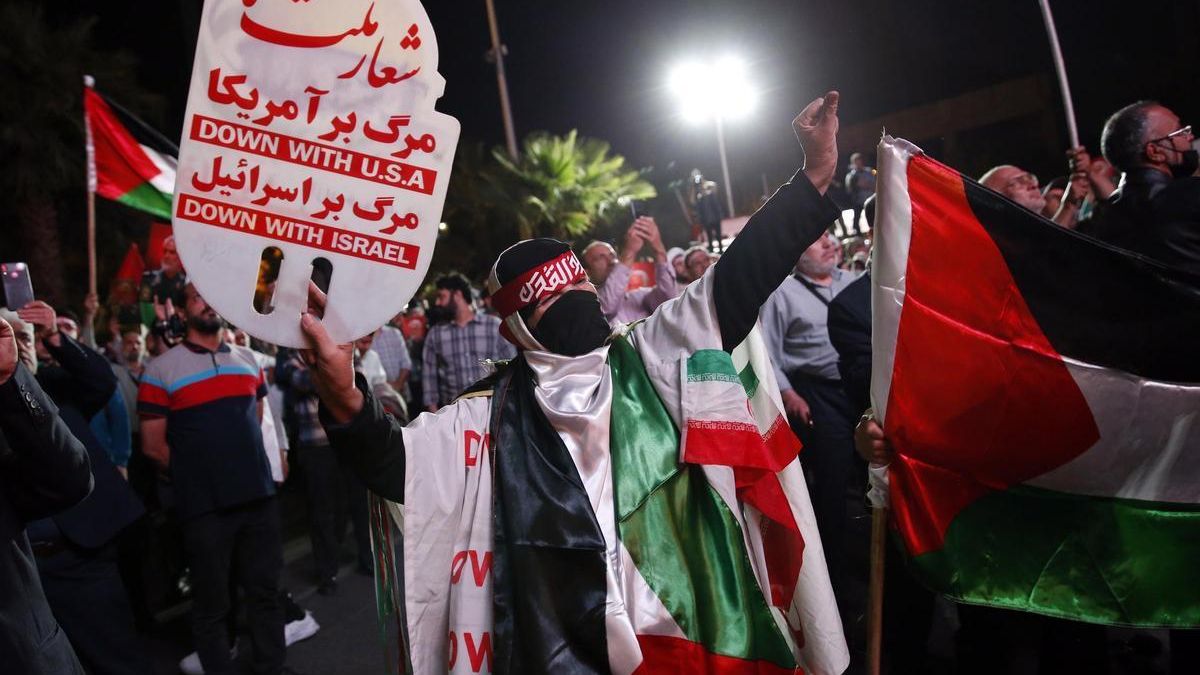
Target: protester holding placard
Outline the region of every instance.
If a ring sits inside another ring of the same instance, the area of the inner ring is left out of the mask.
[[[810,104],[793,123],[809,157],[807,165],[754,216],[719,265],[643,322],[612,333],[582,266],[567,244],[549,239],[524,240],[501,253],[488,280],[504,337],[522,350],[512,363],[450,405],[403,428],[385,414],[362,380],[354,386],[351,345],[337,346],[312,312],[300,321],[315,346],[311,358],[329,440],[376,493],[405,504],[403,561],[409,644],[414,672],[467,672],[484,664],[505,672],[676,670],[689,664],[756,665],[830,674],[844,671],[848,658],[796,452],[799,446],[787,430],[763,349],[740,372],[729,353],[751,333],[759,306],[789,273],[799,255],[838,217],[838,209],[823,196],[836,166],[837,93],[832,92]],[[309,300],[319,308],[327,301],[314,286]],[[687,598],[668,607],[659,598]],[[763,538],[742,537],[750,526]]]

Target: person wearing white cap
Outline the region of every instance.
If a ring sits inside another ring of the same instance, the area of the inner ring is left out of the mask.
[[[685,249],[678,247],[673,247],[667,251],[667,260],[674,272],[676,281],[680,291],[692,280],[688,275],[685,262]]]

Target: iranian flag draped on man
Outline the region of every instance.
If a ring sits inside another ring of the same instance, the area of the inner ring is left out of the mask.
[[[403,428],[383,412],[362,381],[353,380],[350,345],[335,346],[312,312],[300,322],[314,349],[307,353],[322,400],[321,414],[331,443],[376,493],[403,506],[403,603],[408,660],[413,672],[582,673],[842,673],[849,659],[797,453],[800,447],[783,420],[776,384],[754,327],[759,306],[789,273],[798,257],[838,217],[838,209],[824,194],[836,166],[837,94],[833,91],[807,106],[792,124],[807,154],[806,165],[755,214],[725,256],[679,298],[665,303],[647,320],[613,330],[604,319],[594,288],[567,244],[549,239],[524,240],[501,252],[488,279],[494,305],[503,318],[501,333],[520,348],[518,356],[453,403]],[[318,308],[324,300],[314,288],[312,302]]]
[[[1200,586],[1192,581],[1200,550],[1200,363],[1194,340],[1200,333],[1200,279],[1051,223],[926,156],[908,142],[886,138],[880,143],[873,300],[874,346],[872,395],[877,421],[895,453],[887,471],[894,527],[919,578],[936,590],[963,601],[1097,623],[1181,627],[1200,626]]]

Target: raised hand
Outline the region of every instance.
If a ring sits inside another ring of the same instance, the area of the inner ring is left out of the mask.
[[[643,235],[643,229],[638,226],[639,217],[628,229],[625,235],[620,254],[620,261],[628,265],[633,262],[639,252],[645,243],[645,239]]]
[[[353,344],[335,344],[316,315],[324,315],[326,296],[315,284],[310,282],[308,311],[301,315],[300,326],[313,348],[301,352],[302,360],[309,366],[313,383],[319,396],[335,420],[341,423],[349,422],[363,407],[363,395],[354,385]]]
[[[829,91],[823,96],[809,103],[793,121],[793,128],[805,154],[805,173],[819,192],[823,194],[831,183],[836,170],[838,153],[836,138],[839,126],[837,114],[840,96],[837,91]]]
[[[17,310],[17,314],[22,320],[35,326],[36,336],[39,340],[55,337],[58,332],[56,311],[44,301],[34,300],[22,308]]]
[[[645,216],[640,216],[634,222],[630,229],[637,228],[641,237],[645,244],[649,245],[654,252],[656,259],[660,262],[664,262],[666,253],[665,248],[662,242],[661,234],[655,220],[651,217]]]

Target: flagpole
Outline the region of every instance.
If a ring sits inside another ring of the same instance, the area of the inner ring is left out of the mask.
[[[502,117],[506,142],[506,146],[510,159],[517,161],[518,153],[511,107],[504,64],[505,46],[501,43],[493,0],[485,0],[487,15],[492,46],[491,54],[495,60]]]
[[[1058,36],[1048,0],[1038,0],[1048,36],[1065,112],[1069,139],[1072,148],[1079,146],[1079,137],[1073,104]]]
[[[89,189],[87,204],[87,246],[89,270],[89,294],[97,294],[97,264],[95,230],[95,193]]]
[[[95,162],[94,143],[90,123],[85,108],[84,119],[86,136],[87,176],[87,249],[89,272],[89,294],[97,294],[97,264],[95,232],[96,228],[95,217],[95,196],[97,181]],[[85,74],[83,78],[85,88],[92,88],[94,84],[94,77]]]
[[[867,671],[869,675],[880,675],[881,653],[883,594],[888,512],[887,507],[875,507],[872,511],[872,523],[870,553],[869,587],[867,621],[868,640],[867,645]]]

